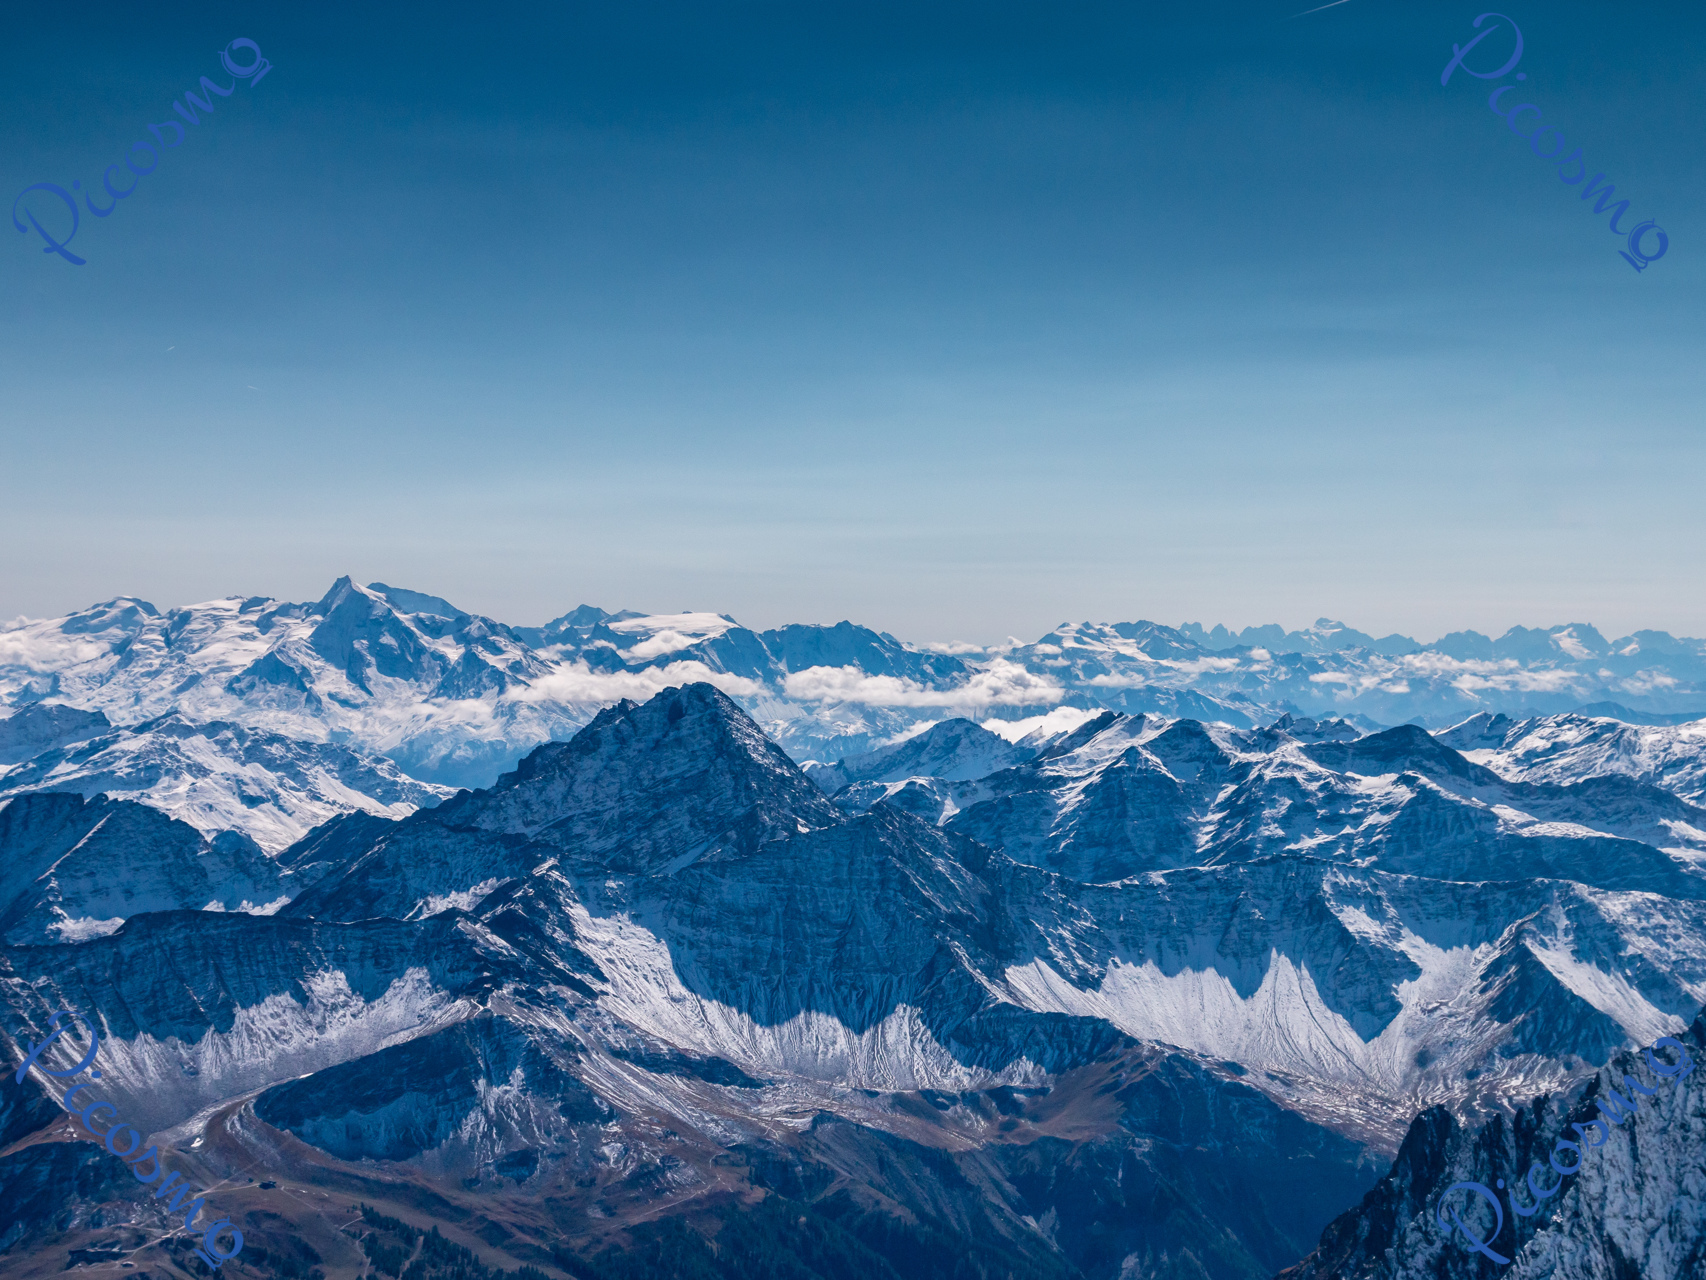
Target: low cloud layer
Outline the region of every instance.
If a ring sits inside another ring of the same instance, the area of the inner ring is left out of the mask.
[[[516,695],[517,700],[531,702],[554,701],[560,702],[610,704],[624,698],[645,701],[664,689],[699,682],[709,683],[728,695],[745,697],[756,696],[764,692],[764,686],[756,681],[727,673],[714,671],[699,661],[679,661],[664,666],[613,672],[592,671],[584,662],[564,665],[547,675],[534,680]]]
[[[937,707],[970,710],[1000,706],[1051,704],[1063,698],[1065,690],[1051,677],[1036,674],[1015,663],[999,659],[977,672],[963,685],[946,689],[933,689],[903,677],[867,675],[854,666],[833,667],[816,666],[788,675],[783,688],[788,698],[816,702],[853,702],[876,706],[905,707]]]

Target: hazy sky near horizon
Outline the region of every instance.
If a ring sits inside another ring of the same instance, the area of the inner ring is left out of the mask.
[[[1065,619],[1303,625],[1324,614],[1379,635],[1590,621],[1610,637],[1643,627],[1706,635],[1702,108],[1706,106],[1706,20],[1698,6],[1519,5],[1524,82],[1439,76],[1480,6],[1353,0],[1293,19],[1309,3],[835,3],[454,6],[205,5],[18,10],[0,47],[0,196],[0,617],[54,615],[121,593],[167,606],[236,593],[313,600],[340,574],[404,585],[512,623],[538,623],[575,605],[726,612],[753,626],[850,618],[916,641],[1032,638]],[[238,36],[254,39],[273,67],[258,86],[242,82],[104,219],[83,211],[69,264],[10,226],[19,208],[70,217],[32,183],[91,186],[180,101]],[[1498,84],[1632,202],[1621,224],[1661,223],[1670,251],[1640,274],[1617,254],[1626,242],[1486,102]],[[1492,71],[1513,49],[1501,29],[1466,64]]]

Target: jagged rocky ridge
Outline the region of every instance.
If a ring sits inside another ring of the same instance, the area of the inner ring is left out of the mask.
[[[1634,1053],[1618,1051],[1601,1071],[1567,1094],[1541,1094],[1512,1116],[1495,1116],[1478,1127],[1465,1128],[1443,1107],[1418,1115],[1389,1173],[1352,1209],[1329,1225],[1316,1252],[1282,1274],[1282,1280],[1473,1280],[1495,1274],[1514,1280],[1690,1280],[1706,1272],[1706,1085],[1697,1065],[1706,1058],[1705,1012],[1682,1038],[1697,1068],[1677,1079],[1665,1080]],[[1466,1244],[1455,1227],[1440,1226],[1440,1200],[1458,1182],[1473,1182],[1501,1193],[1502,1225],[1489,1207],[1468,1208],[1473,1192],[1459,1192],[1449,1202],[1509,1266],[1501,1266]],[[1637,1107],[1622,1123],[1606,1123],[1600,1102],[1614,1092]],[[1558,1189],[1539,1201],[1524,1188],[1537,1163],[1539,1187]],[[1560,1178],[1547,1164],[1554,1155],[1565,1169],[1580,1161],[1579,1173]],[[1516,1186],[1523,1210],[1538,1209],[1530,1217],[1511,1209],[1507,1189]],[[1558,1139],[1573,1141],[1586,1150],[1557,1149]],[[1681,1057],[1667,1048],[1664,1059],[1674,1067]],[[1580,1136],[1571,1126],[1601,1122]]]
[[[74,793],[47,792],[0,800],[0,899],[0,939],[9,944],[76,943],[115,932],[134,914],[183,908],[249,912],[276,910],[291,895],[290,877],[241,833],[226,831],[211,838],[152,807],[98,795],[88,800]]]
[[[1665,789],[1697,806],[1706,800],[1706,720],[1667,726],[1627,721],[1609,716],[1562,715],[1514,720],[1507,715],[1483,712],[1439,734],[1440,741],[1463,752],[1466,757],[1513,781],[1568,783],[1592,777],[1628,777]]]
[[[659,1213],[725,1215],[764,1189],[874,1240],[899,1221],[982,1242],[1007,1269],[1107,1277],[1265,1276],[1303,1255],[1327,1221],[1371,1184],[1412,1116],[1435,1103],[1472,1118],[1579,1079],[1618,1046],[1679,1028],[1706,995],[1704,904],[1623,885],[1665,867],[1691,888],[1688,860],[1616,832],[1559,833],[1539,869],[1591,878],[1454,879],[1519,836],[1471,824],[1431,867],[1425,843],[1373,838],[1399,818],[1375,804],[1363,836],[1321,841],[1322,813],[1397,786],[1436,805],[1574,804],[1569,787],[1516,788],[1421,735],[1312,742],[1112,716],[987,777],[936,780],[991,790],[941,825],[884,802],[855,813],[836,805],[725,696],[699,684],[606,710],[570,741],[537,748],[495,786],[394,821],[357,813],[324,824],[278,861],[319,879],[271,918],[175,912],[135,915],[118,932],[73,946],[9,946],[0,975],[15,1027],[36,1038],[53,1006],[97,1009],[106,1020],[110,1095],[220,1176],[236,1170],[413,1206],[507,1266],[634,1244],[631,1223]],[[1059,816],[1062,789],[1172,797],[1179,823],[1200,823],[1238,778],[1312,816],[1289,837],[1268,794],[1241,850],[1228,839],[1158,868],[1095,883],[1097,860],[1127,857],[1143,821],[1042,823],[1015,809],[1010,837],[993,817],[1014,797],[1036,794]],[[969,774],[999,754],[969,729],[949,727],[897,762]],[[333,1258],[337,1230],[292,1208],[279,1230]],[[41,1139],[0,1151],[0,1181],[43,1161]],[[141,1229],[151,1210],[117,1195],[98,1212]],[[72,1238],[33,1218],[24,1249]],[[256,1241],[273,1237],[261,1196]],[[1085,853],[1111,831],[1113,855]]]
[[[1282,1108],[1225,1063],[1135,1042],[1101,1019],[1025,1007],[989,987],[996,956],[1032,949],[1013,906],[1015,876],[1042,893],[1051,878],[895,810],[843,813],[728,700],[706,685],[607,710],[572,741],[539,749],[497,785],[392,824],[279,914],[250,921],[196,911],[137,915],[115,934],[73,947],[8,947],[1,977],[17,1025],[39,1035],[51,1005],[99,1010],[107,1036],[103,1083],[124,1114],[167,1135],[199,1132],[207,1172],[265,1166],[282,1177],[332,1176],[377,1196],[398,1179],[429,1178],[447,1221],[500,1218],[509,1257],[546,1262],[552,1240],[592,1247],[656,1205],[770,1188],[813,1203],[837,1187],[854,1198],[836,1214],[938,1223],[1021,1267],[1109,1276],[1136,1257],[1154,1274],[1183,1274],[1181,1258],[1210,1258],[1217,1274],[1259,1276],[1302,1252],[1317,1227],[1377,1172],[1365,1147]],[[488,1191],[515,1187],[532,1209],[507,1215]],[[149,1208],[103,1207],[104,1221],[148,1221]],[[0,1161],[37,1160],[25,1147]]]

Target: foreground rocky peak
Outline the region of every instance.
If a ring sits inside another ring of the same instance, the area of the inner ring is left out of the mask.
[[[844,816],[732,700],[708,684],[691,684],[662,692],[643,705],[626,699],[603,711],[568,742],[539,746],[490,790],[458,797],[438,810],[443,822],[532,837],[627,871],[653,871],[740,820],[746,821],[747,840],[767,839],[839,823]]]
[[[1441,1106],[1417,1116],[1388,1174],[1354,1207],[1328,1226],[1315,1253],[1281,1274],[1280,1280],[1479,1280],[1493,1275],[1512,1280],[1697,1280],[1706,1270],[1706,1084],[1697,1068],[1706,1055],[1706,1012],[1657,1059],[1621,1051],[1579,1088],[1537,1096],[1513,1113],[1466,1128]],[[1470,1248],[1449,1215],[1453,1210],[1465,1218],[1501,1265]],[[1495,1212],[1465,1183],[1480,1184],[1500,1202]]]
[[[500,885],[527,876],[557,858],[578,875],[647,875],[677,872],[703,857],[748,854],[773,841],[844,823],[843,815],[731,700],[707,684],[666,690],[643,705],[626,700],[602,712],[568,742],[541,745],[490,789],[461,793],[434,809],[420,811],[383,835],[340,875],[329,876],[288,909],[294,914],[349,921],[376,915],[406,918],[454,908],[469,909]]]
[[[1330,758],[1349,739],[1108,713],[1016,765],[962,721],[858,783],[889,795],[871,806],[836,806],[716,688],[687,684],[608,708],[568,740],[536,748],[492,786],[396,821],[360,813],[324,823],[277,860],[293,880],[325,877],[275,916],[251,920],[209,911],[146,912],[78,945],[7,947],[0,955],[7,1032],[37,1039],[56,1008],[90,1009],[102,1022],[102,1096],[226,1195],[257,1248],[358,1276],[382,1256],[344,1232],[355,1200],[452,1236],[493,1264],[603,1280],[675,1274],[675,1257],[719,1260],[718,1280],[737,1280],[741,1232],[765,1204],[790,1257],[859,1257],[864,1271],[788,1270],[794,1276],[991,1280],[1261,1280],[1304,1255],[1325,1225],[1373,1183],[1415,1116],[1440,1103],[1462,1130],[1574,1085],[1622,1046],[1681,1030],[1706,993],[1706,899],[1640,887],[1687,861],[1627,833],[1694,829],[1694,811],[1631,777],[1571,788],[1508,781],[1407,730]],[[160,1210],[101,1143],[72,1140],[26,1105],[7,1125],[0,1175],[32,1260],[69,1248],[146,1248]],[[24,798],[51,830],[25,878],[80,840],[138,880],[122,845],[104,849],[80,798]],[[474,623],[444,602],[373,587],[423,637]],[[879,778],[915,767],[959,809],[920,821]],[[39,1188],[77,1185],[71,1220]],[[357,590],[337,605],[389,624]],[[280,1195],[232,1185],[249,1175],[281,1183]]]

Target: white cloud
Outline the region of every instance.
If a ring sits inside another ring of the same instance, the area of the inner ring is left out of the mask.
[[[647,615],[607,623],[609,629],[622,634],[644,635],[669,630],[692,636],[696,639],[704,639],[719,635],[738,624],[716,613],[704,612],[688,612],[670,615]]]
[[[663,689],[698,682],[709,683],[730,696],[756,696],[764,692],[764,686],[758,682],[731,674],[713,671],[700,661],[682,661],[664,666],[631,671],[595,672],[583,662],[562,665],[549,674],[536,680],[515,695],[517,701],[611,704],[623,698],[645,701]]]
[[[1032,734],[1049,737],[1070,732],[1103,712],[1096,710],[1064,706],[1055,708],[1044,715],[1014,720],[991,718],[980,722],[981,726],[1008,741],[1015,743]]]
[[[628,650],[628,657],[639,660],[647,660],[684,649],[696,643],[698,638],[682,634],[675,630],[666,628],[657,632]]]
[[[31,671],[51,671],[93,661],[110,652],[110,645],[98,640],[66,635],[58,631],[54,624],[29,622],[0,633],[0,667],[21,667]]]
[[[861,703],[878,706],[944,707],[966,710],[1003,705],[1029,705],[1059,702],[1065,691],[1056,680],[1033,673],[1014,662],[999,659],[975,673],[966,684],[950,689],[932,689],[903,677],[867,675],[855,666],[834,667],[818,666],[788,675],[783,688],[787,696],[805,701]]]

